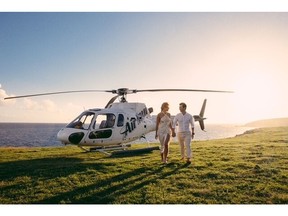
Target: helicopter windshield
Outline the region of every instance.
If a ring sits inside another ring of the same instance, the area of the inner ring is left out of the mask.
[[[91,112],[85,112],[83,113],[72,122],[66,126],[69,128],[83,129],[87,130],[89,129],[92,122],[94,118],[95,114]]]

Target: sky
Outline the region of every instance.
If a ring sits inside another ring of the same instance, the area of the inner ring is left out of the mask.
[[[80,93],[7,100],[3,98],[11,96],[60,91],[93,89],[98,90],[108,90],[121,88],[138,89],[171,88],[228,90],[235,93],[161,92],[157,93],[140,93],[128,95],[128,102],[142,102],[154,109],[154,114],[158,113],[163,102],[170,103],[170,113],[173,115],[179,113],[178,106],[180,102],[186,102],[188,113],[199,114],[203,99],[207,99],[206,115],[208,123],[237,123],[244,124],[248,122],[263,119],[288,117],[287,83],[288,77],[288,12],[80,12],[76,13],[50,12],[0,12],[0,122],[35,122],[68,123],[86,109],[104,107],[113,95],[108,93]]]

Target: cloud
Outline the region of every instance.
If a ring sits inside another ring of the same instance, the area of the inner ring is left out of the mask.
[[[23,104],[24,102],[24,109],[29,110],[36,111],[53,112],[57,112],[59,111],[56,104],[51,100],[47,99],[46,100],[36,101],[29,98],[25,98]]]
[[[24,98],[23,103],[24,104],[23,109],[28,110],[39,110],[40,108],[40,104],[38,102],[28,98]]]
[[[20,99],[18,103],[20,104],[20,107],[21,107],[26,110],[41,111],[54,112],[58,111],[56,104],[51,100],[48,99],[40,101],[33,100],[29,98],[25,98],[24,100]],[[15,104],[16,103],[16,99],[4,100],[4,98],[13,96],[15,95],[8,95],[4,89],[3,90],[1,83],[0,85],[0,106],[11,105]],[[22,104],[22,107],[21,105]]]
[[[50,112],[57,112],[58,110],[57,105],[51,100],[43,100],[42,105],[44,106],[44,110]]]
[[[16,103],[15,100],[5,100],[3,99],[10,96],[14,96],[12,95],[8,95],[4,89],[1,89],[1,83],[0,85],[0,106],[15,104]]]

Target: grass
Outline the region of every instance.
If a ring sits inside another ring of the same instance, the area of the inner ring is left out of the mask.
[[[253,130],[243,135],[232,138],[207,141],[196,141],[192,143],[193,155],[193,160],[191,165],[179,160],[179,149],[177,143],[171,143],[169,165],[161,165],[160,160],[160,154],[158,150],[146,154],[122,155],[111,157],[95,152],[84,153],[81,149],[72,146],[44,148],[0,148],[0,204],[106,204],[254,204],[288,204],[288,127],[270,128]]]

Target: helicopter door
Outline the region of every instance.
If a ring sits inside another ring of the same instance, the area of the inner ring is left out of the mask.
[[[115,124],[116,116],[112,113],[106,113],[104,114],[100,114],[96,116],[95,122],[91,129],[91,131],[89,134],[88,138],[90,142],[94,143],[93,140],[96,142],[98,140],[111,140],[112,138],[112,132]]]

